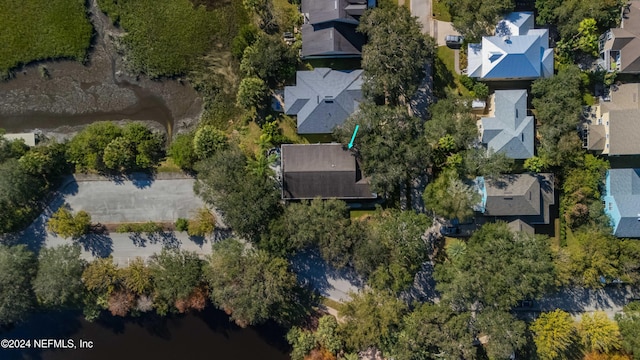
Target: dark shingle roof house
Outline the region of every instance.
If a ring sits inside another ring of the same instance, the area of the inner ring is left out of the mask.
[[[301,8],[304,20],[301,30],[302,34],[302,57],[306,59],[317,58],[356,58],[361,57],[362,47],[366,39],[364,35],[356,31],[360,17],[367,8],[375,6],[375,1],[367,0],[302,0]]]
[[[297,116],[297,133],[302,134],[322,134],[331,133],[335,126],[343,124],[348,117],[357,110],[362,97],[362,70],[344,71],[332,70],[328,68],[317,68],[312,71],[298,71],[296,75],[296,85],[284,87],[285,114]]]
[[[352,152],[345,149],[342,144],[330,143],[332,144],[284,144],[281,148],[282,180],[282,198],[286,200],[297,200],[319,198],[325,199],[334,198],[346,200],[359,200],[376,199],[377,195],[371,191],[368,181],[363,175],[356,159]]]
[[[475,208],[485,216],[494,217],[509,221],[519,219],[529,224],[550,224],[550,206],[555,204],[553,174],[513,174],[502,176],[496,179],[491,180],[480,177],[475,180],[476,186],[482,197],[481,203]]]
[[[594,108],[586,128],[586,142],[585,147],[590,150],[599,152],[605,155],[615,156],[620,155],[640,155],[640,84],[636,83],[618,85],[610,94],[610,101],[602,102]]]
[[[601,36],[599,44],[600,50],[600,65],[606,70],[611,72],[616,71],[620,73],[635,74],[640,73],[640,1],[631,1],[623,8],[620,28],[615,28],[611,29]]]
[[[497,152],[503,153],[507,156],[514,159],[526,159],[534,156],[534,117],[527,115],[527,94],[526,90],[496,90],[492,99],[492,114],[488,117],[484,117],[479,121],[478,125],[481,136],[481,142],[489,148]]]
[[[640,169],[612,169],[607,172],[606,179],[606,189],[604,197],[605,207],[605,213],[610,217],[613,228],[614,235],[618,237],[627,237],[640,238]]]
[[[554,67],[553,50],[549,48],[549,34],[547,29],[534,29],[534,17],[532,12],[513,12],[506,16],[496,27],[495,36],[486,36],[482,38],[482,43],[468,44],[468,65],[467,72],[469,77],[477,78],[483,80],[499,80],[547,78],[553,76]]]

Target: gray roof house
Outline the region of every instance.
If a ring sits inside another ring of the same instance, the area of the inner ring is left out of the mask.
[[[554,68],[553,49],[549,48],[549,34],[547,29],[534,29],[534,16],[532,12],[514,12],[509,14],[496,25],[495,36],[484,36],[481,43],[473,43],[468,45],[468,65],[467,72],[469,77],[477,78],[483,80],[505,80],[520,79],[525,80],[541,78],[547,78],[553,76]]]
[[[300,53],[304,59],[321,58],[343,58],[348,57],[357,58],[361,56],[362,47],[366,39],[364,35],[356,31],[360,17],[367,8],[375,6],[375,1],[371,0],[302,0],[301,7],[304,23],[301,28],[303,45]]]
[[[377,195],[371,191],[368,181],[363,175],[357,160],[351,151],[346,150],[342,144],[333,143],[329,144],[285,144],[281,146],[282,198],[286,200],[298,200],[318,198],[324,199],[335,198],[345,200],[369,200],[376,199]]]
[[[526,159],[534,156],[534,117],[527,115],[527,94],[526,90],[496,90],[491,100],[491,111],[488,117],[483,117],[478,122],[478,126],[480,134],[481,142],[494,151],[504,153],[509,157],[515,159]]]
[[[631,83],[618,86],[610,91],[610,101],[603,101],[593,108],[583,136],[585,141],[585,148],[608,156],[629,155],[640,155],[640,83]]]
[[[476,187],[481,195],[481,202],[476,208],[482,215],[508,221],[520,220],[528,224],[550,224],[550,206],[555,204],[555,198],[552,174],[544,174],[516,174],[504,175],[499,178],[491,180],[480,177],[475,180]]]
[[[610,217],[613,228],[614,235],[618,237],[627,237],[640,238],[640,169],[612,169],[607,172],[605,184],[606,188],[603,199],[605,204],[605,213]]]
[[[332,70],[328,68],[317,68],[312,71],[298,71],[296,75],[296,86],[285,86],[284,98],[286,115],[297,115],[297,133],[302,134],[322,134],[331,133],[334,127],[343,123],[353,113],[358,109],[362,96],[362,70],[344,71]]]
[[[600,56],[600,65],[606,70],[611,72],[615,71],[625,74],[636,74],[640,73],[640,1],[628,1],[623,9],[620,27],[611,29],[602,35],[599,42]]]

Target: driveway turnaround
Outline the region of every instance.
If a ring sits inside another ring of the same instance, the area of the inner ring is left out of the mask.
[[[203,256],[211,253],[211,242],[230,236],[230,232],[222,228],[216,230],[211,238],[190,237],[184,232],[131,233],[92,233],[75,240],[61,238],[47,231],[47,221],[56,210],[65,203],[69,204],[73,211],[85,210],[92,216],[92,222],[104,224],[126,222],[173,222],[180,217],[187,218],[205,203],[193,193],[194,178],[160,173],[155,179],[141,173],[130,177],[111,179],[95,176],[80,176],[69,178],[55,194],[42,214],[25,230],[19,233],[6,236],[5,241],[9,243],[20,243],[28,245],[36,253],[41,248],[74,243],[80,245],[82,252],[81,257],[89,260],[99,257],[113,256],[116,263],[127,266],[128,262],[138,257],[145,259],[165,248],[172,248],[193,251]]]
[[[79,178],[75,181],[69,183],[61,189],[60,194],[74,211],[84,210],[92,216],[93,222],[100,223],[145,222],[149,221],[160,222],[173,222],[179,218],[189,218],[195,210],[204,206],[202,200],[194,194],[193,187],[195,180],[191,178],[171,179],[153,179],[144,174],[137,174],[125,179],[106,180],[102,178],[88,180]]]

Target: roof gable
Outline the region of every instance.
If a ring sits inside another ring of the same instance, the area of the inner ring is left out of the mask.
[[[312,71],[299,71],[296,75],[296,85],[285,87],[285,112],[290,115],[297,115],[298,133],[331,133],[334,127],[341,124],[353,113],[357,110],[362,97],[361,89],[362,83],[362,70],[346,71],[339,71],[326,68],[317,68]]]
[[[368,182],[362,173],[354,155],[340,144],[308,144],[302,145],[286,144],[282,145],[281,150],[283,189],[282,195],[284,199],[310,199],[318,197],[323,198],[358,199],[373,199],[378,197],[371,192]]]
[[[614,235],[621,237],[640,237],[640,169],[610,169],[607,175],[607,193],[604,198],[607,204],[605,210],[611,217],[614,224]]]
[[[479,178],[475,181],[482,196],[482,203],[478,208],[485,216],[498,217],[508,221],[519,219],[530,224],[541,223],[548,224],[550,220],[550,206],[555,203],[555,199],[552,174],[511,174],[502,176],[494,180]]]
[[[549,42],[549,34],[547,29],[533,29],[533,14],[528,12],[512,13],[506,16],[496,27],[496,36],[483,36],[481,44],[468,44],[468,70],[469,76],[484,79],[500,79],[519,78],[532,79],[542,77],[548,77],[553,75],[553,65],[552,58],[553,50],[548,48]]]
[[[534,118],[527,115],[527,95],[526,90],[497,90],[494,94],[495,102],[494,117],[485,117],[481,119],[481,141],[496,152],[501,152],[514,159],[525,159],[534,156]]]

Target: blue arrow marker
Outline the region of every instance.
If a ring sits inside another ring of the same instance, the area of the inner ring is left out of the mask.
[[[359,125],[356,125],[350,143],[349,142],[348,147],[350,150],[353,146],[354,141],[359,128]]]

